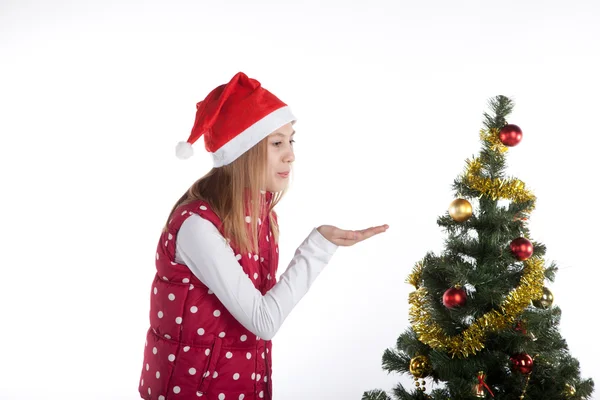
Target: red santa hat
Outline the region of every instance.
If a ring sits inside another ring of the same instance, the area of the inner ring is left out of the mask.
[[[189,138],[184,142],[179,142],[176,148],[176,156],[181,159],[187,159],[193,155],[192,145],[202,136],[204,136],[205,149],[212,154],[214,167],[220,167],[229,164],[277,129],[288,123],[294,123],[296,119],[287,105],[267,90],[263,88],[257,80],[250,78],[240,71],[227,84],[221,85],[211,91],[205,99],[196,104],[196,118]]]

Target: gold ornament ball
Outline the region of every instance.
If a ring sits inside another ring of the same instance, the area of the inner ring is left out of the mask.
[[[460,198],[455,200],[450,204],[449,211],[450,216],[457,222],[463,222],[469,219],[472,215],[472,207],[470,203],[465,199]]]
[[[554,299],[552,292],[546,287],[543,287],[543,293],[541,297],[541,298],[533,300],[532,302],[534,306],[538,308],[547,309],[551,307],[553,303]]]
[[[411,373],[416,378],[424,378],[428,376],[431,370],[431,365],[429,360],[426,356],[420,355],[411,359],[409,369]]]
[[[567,383],[565,386],[565,394],[568,396],[575,396],[576,392],[576,391],[575,387]]]

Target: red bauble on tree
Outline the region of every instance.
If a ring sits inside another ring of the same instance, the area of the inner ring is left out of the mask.
[[[528,259],[533,253],[533,246],[531,242],[525,238],[521,237],[515,239],[510,243],[510,247],[511,251],[516,258],[521,261]]]
[[[509,357],[512,363],[513,369],[523,374],[528,374],[532,371],[533,367],[533,359],[526,353],[519,353]]]
[[[521,129],[517,125],[511,124],[507,124],[500,130],[499,137],[500,141],[506,146],[512,147],[517,145],[521,140],[523,135]]]
[[[466,302],[467,298],[466,293],[462,288],[458,287],[454,287],[445,291],[443,298],[443,302],[444,306],[448,308],[452,308],[464,306]]]

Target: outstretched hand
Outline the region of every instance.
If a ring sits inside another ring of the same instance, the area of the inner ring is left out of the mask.
[[[361,230],[345,230],[329,225],[323,225],[316,229],[328,240],[339,246],[350,246],[384,232],[390,227],[386,224]]]

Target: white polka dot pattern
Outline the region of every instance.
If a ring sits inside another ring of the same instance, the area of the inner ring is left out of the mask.
[[[191,215],[199,215],[217,224],[218,218],[205,203],[192,203],[181,208],[174,216],[158,244],[156,255],[157,277],[151,285],[150,329],[146,338],[143,365],[139,388],[141,394],[157,400],[199,398],[226,400],[264,399],[271,392],[269,351],[271,343],[263,340],[237,323],[212,290],[197,280],[195,284],[191,284],[193,277],[185,267],[172,259],[179,227]],[[240,251],[231,241],[224,239],[225,243],[231,246],[235,259],[256,288],[265,293],[275,284],[278,258],[278,249],[268,223],[268,217],[260,215],[256,217],[259,231],[259,250]],[[250,213],[244,220],[249,223],[253,220]]]

